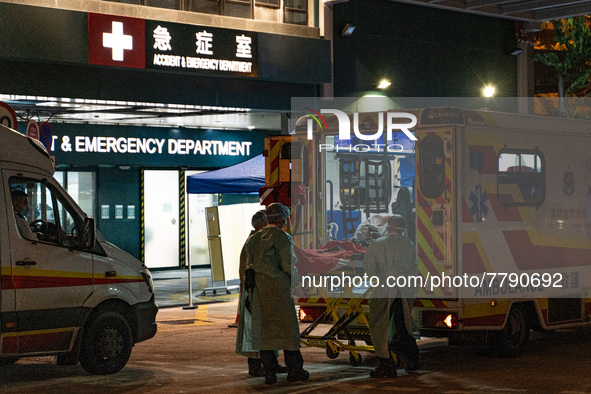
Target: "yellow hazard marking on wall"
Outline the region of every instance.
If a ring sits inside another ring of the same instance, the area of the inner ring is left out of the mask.
[[[141,234],[140,233],[141,256],[140,257],[142,262],[145,263],[145,205],[145,201],[144,178],[145,178],[144,171],[142,168],[140,176],[140,220]]]
[[[186,225],[185,216],[185,204],[186,206],[185,198],[186,194],[185,175],[185,170],[180,170],[179,173],[179,239],[179,265],[181,268],[185,268],[186,260],[186,250],[185,248],[186,240],[185,223]]]

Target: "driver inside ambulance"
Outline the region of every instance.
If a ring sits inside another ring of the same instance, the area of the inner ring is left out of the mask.
[[[37,236],[33,233],[27,220],[26,216],[29,210],[28,201],[28,197],[26,193],[20,190],[14,190],[11,194],[12,199],[13,207],[18,228],[23,238],[30,240],[37,240]]]

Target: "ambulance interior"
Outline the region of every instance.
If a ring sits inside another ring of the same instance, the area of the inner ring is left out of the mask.
[[[396,133],[396,141],[386,141],[378,146],[367,145],[355,137],[350,140],[341,140],[335,135],[324,135],[322,143],[333,148],[323,151],[319,154],[320,181],[317,187],[322,190],[326,229],[319,237],[318,248],[311,248],[305,245],[298,236],[307,232],[304,227],[305,215],[296,208],[295,231],[297,266],[301,274],[322,274],[344,271],[351,273],[362,273],[365,250],[375,239],[387,235],[386,221],[394,214],[402,215],[407,221],[406,236],[416,243],[414,196],[415,182],[415,162],[414,141],[410,140],[400,133]],[[292,175],[295,168],[293,153],[303,151],[292,147]],[[354,293],[362,294],[368,289],[363,286],[354,289]],[[301,157],[307,155],[304,149]],[[300,143],[291,143],[297,147]]]

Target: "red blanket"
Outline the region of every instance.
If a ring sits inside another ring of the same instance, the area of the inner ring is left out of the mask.
[[[331,241],[317,250],[309,249],[303,249],[295,246],[295,254],[298,260],[296,266],[300,275],[307,274],[318,274],[325,273],[333,269],[338,263],[340,259],[346,260],[350,260],[355,253],[365,253],[365,248],[350,241]]]

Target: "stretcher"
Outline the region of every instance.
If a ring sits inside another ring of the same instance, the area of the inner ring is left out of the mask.
[[[311,299],[316,306],[326,306],[325,311],[300,333],[300,340],[303,346],[326,349],[327,356],[331,359],[337,358],[341,352],[349,351],[349,361],[352,366],[359,366],[362,362],[361,352],[374,352],[374,347],[371,343],[369,332],[369,322],[366,310],[368,311],[368,294],[371,289],[367,289],[362,295],[354,294],[353,289],[349,287],[344,287],[339,297],[327,293],[326,289],[318,288],[319,296],[305,299],[308,305]],[[333,323],[323,335],[314,335],[314,331],[322,324],[328,321]],[[396,353],[391,352],[391,356],[395,363],[398,364]],[[365,346],[357,343],[361,341],[365,341]]]

